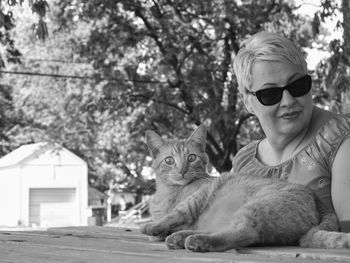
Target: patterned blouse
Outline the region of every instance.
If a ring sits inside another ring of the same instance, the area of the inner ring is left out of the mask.
[[[342,142],[346,139],[350,137],[350,115],[337,115],[326,122],[324,126],[319,129],[313,140],[292,158],[276,166],[270,166],[262,164],[257,158],[257,149],[260,141],[255,141],[247,145],[240,150],[235,157],[233,163],[233,171],[252,174],[264,177],[277,178],[294,183],[298,183],[307,186],[315,192],[318,197],[329,207],[333,209],[331,197],[331,172],[334,159],[337,152]]]

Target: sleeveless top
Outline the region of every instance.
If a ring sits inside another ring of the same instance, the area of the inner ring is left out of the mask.
[[[318,130],[313,140],[290,159],[275,166],[264,165],[257,158],[257,153],[258,145],[261,140],[252,142],[239,150],[233,161],[233,166],[232,171],[247,173],[256,176],[275,178],[304,185],[311,189],[329,208],[334,209],[331,197],[331,172],[334,159],[337,152],[343,141],[350,137],[350,115],[336,115],[326,122],[325,125]]]

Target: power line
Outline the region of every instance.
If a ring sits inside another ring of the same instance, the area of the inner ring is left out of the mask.
[[[67,60],[61,59],[47,59],[31,57],[25,57],[27,58],[21,57],[20,59],[21,61],[36,62],[46,62],[53,63],[70,64],[78,64],[89,65],[89,63],[82,61]],[[13,56],[9,55],[8,58],[14,60],[16,60],[20,58],[17,56]]]
[[[164,84],[168,84],[168,82],[164,81],[158,81],[138,80],[125,79],[115,78],[99,78],[97,75],[96,77],[92,76],[85,76],[71,75],[59,74],[45,73],[31,72],[11,71],[0,70],[0,73],[18,75],[36,76],[41,77],[65,78],[80,79],[98,79],[111,81],[118,82],[132,82],[137,83]]]
[[[21,58],[21,60],[24,60],[30,62],[46,62],[53,63],[70,64],[80,64],[87,65],[89,64],[85,62],[73,61],[64,60],[56,59],[48,59],[32,58]]]

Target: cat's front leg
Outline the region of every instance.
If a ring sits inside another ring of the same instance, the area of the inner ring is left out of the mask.
[[[173,232],[177,227],[182,225],[185,224],[184,217],[179,213],[175,211],[155,222],[146,224],[141,226],[140,228],[140,232],[147,235],[154,236],[165,236]]]
[[[140,230],[141,233],[151,236],[162,236],[167,234],[167,230],[168,230],[167,226],[162,225],[160,222],[156,222],[152,223],[148,223],[143,225],[141,225]]]

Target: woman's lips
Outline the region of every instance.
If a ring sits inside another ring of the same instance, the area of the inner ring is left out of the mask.
[[[285,113],[281,115],[281,118],[288,119],[292,119],[298,117],[300,113],[300,111],[295,111],[291,112]]]

